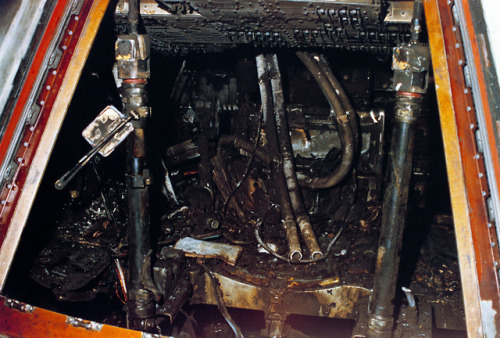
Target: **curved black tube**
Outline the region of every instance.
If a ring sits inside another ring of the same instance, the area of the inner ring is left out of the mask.
[[[356,113],[344,89],[341,84],[335,76],[331,70],[331,68],[327,60],[324,55],[320,55],[313,53],[312,55],[313,59],[317,62],[332,86],[340,100],[349,118],[350,124],[353,133],[355,154],[359,149],[359,131],[357,118]]]
[[[319,65],[319,57],[318,62],[313,59],[309,53],[298,51],[297,55],[314,77],[327,99],[333,110],[332,117],[337,120],[339,127],[339,134],[343,137],[341,138],[343,151],[341,164],[333,173],[324,177],[311,178],[303,174],[296,174],[300,185],[312,189],[319,189],[332,187],[340,182],[344,179],[351,169],[354,161],[354,137],[349,118],[335,90],[325,74]]]
[[[250,154],[255,153],[255,156],[260,160],[267,166],[271,166],[272,159],[267,152],[263,150],[258,148],[254,150],[254,144],[247,140],[238,137],[234,135],[224,135],[220,137],[219,142],[220,145],[224,145],[233,146],[237,149],[242,150]]]

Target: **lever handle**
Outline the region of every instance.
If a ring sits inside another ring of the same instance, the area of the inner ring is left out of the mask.
[[[55,182],[55,188],[58,190],[63,190],[66,186],[74,177],[101,149],[113,138],[115,134],[122,130],[128,122],[138,117],[136,114],[131,112],[131,114],[124,120],[104,138],[100,141],[86,154],[78,161],[76,165],[64,174],[60,179]]]

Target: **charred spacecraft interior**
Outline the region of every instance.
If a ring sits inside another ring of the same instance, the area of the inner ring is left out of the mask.
[[[498,82],[490,53],[480,2],[423,0],[39,0],[5,2],[1,32],[0,71],[4,85],[0,93],[0,334],[13,337],[74,335],[207,337],[495,337],[500,320],[498,235],[494,217],[499,213]]]

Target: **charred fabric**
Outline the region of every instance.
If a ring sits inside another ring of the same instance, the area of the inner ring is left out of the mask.
[[[266,314],[261,336],[277,337],[298,335],[285,319],[292,314],[355,320],[353,337],[431,336],[434,317],[449,304],[463,321],[456,259],[452,251],[430,241],[408,277],[399,278],[401,249],[409,194],[415,207],[425,205],[423,192],[430,172],[428,121],[434,111],[427,96],[430,58],[423,31],[422,1],[248,1],[120,1],[114,14],[117,32],[114,73],[122,104],[118,109],[107,107],[84,133],[94,148],[56,183],[56,188],[70,191],[51,243],[42,249],[31,268],[31,278],[51,290],[60,302],[90,301],[102,293],[121,300],[126,319],[116,323],[147,332],[195,336],[196,317],[185,310],[196,304],[216,304],[236,337],[245,335],[227,308],[259,310]],[[155,76],[154,57],[181,60],[169,97],[158,98],[159,89],[151,88]],[[106,156],[115,148],[127,150],[124,178],[107,173]],[[435,219],[436,231],[450,234],[445,215]],[[169,115],[164,127],[159,126],[157,115]],[[447,319],[434,319],[435,324],[445,327]],[[427,270],[441,271],[428,276]]]

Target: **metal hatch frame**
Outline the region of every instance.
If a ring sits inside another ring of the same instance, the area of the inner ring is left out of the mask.
[[[84,65],[109,2],[109,0],[59,0],[52,7],[44,30],[13,109],[0,144],[0,163],[3,168],[9,167],[11,172],[3,174],[0,195],[0,291],[2,290],[28,216],[58,134]]]
[[[494,86],[486,80],[485,73],[491,71],[483,61],[488,47],[484,45],[480,46],[480,41],[486,39],[483,32],[477,32],[472,15],[470,0],[445,1],[435,0],[425,0],[424,4],[436,89],[448,176],[462,283],[468,333],[469,337],[496,337],[500,328],[499,269],[499,256],[494,204],[498,204],[498,188],[500,173],[500,164],[498,156],[498,127],[494,113],[496,108],[490,105],[488,98],[488,89]],[[494,67],[491,61],[488,67]]]
[[[472,14],[470,0],[425,0],[424,2],[445,151],[457,240],[467,322],[469,336],[495,336],[500,325],[500,308],[498,267],[500,263],[497,229],[489,212],[488,196],[497,196],[492,190],[499,190],[500,165],[498,150],[498,131],[493,114],[495,110],[488,98],[490,86],[485,76],[488,72],[481,32],[477,31]],[[0,187],[0,290],[2,289],[47,163],[83,67],[108,4],[108,0],[60,0],[55,3],[27,75],[24,81],[5,135],[0,141],[0,162],[3,166],[13,161],[17,163],[13,171]],[[22,306],[5,298],[0,297],[1,318],[0,331],[14,333],[8,323],[10,319],[26,312]],[[26,118],[35,102],[41,108],[34,122]],[[483,142],[478,146],[478,115],[487,123],[482,126]],[[39,322],[46,327],[57,323],[48,319]],[[31,326],[32,334],[41,333]],[[469,70],[474,70],[475,76],[471,79]],[[64,320],[66,316],[55,314]]]

